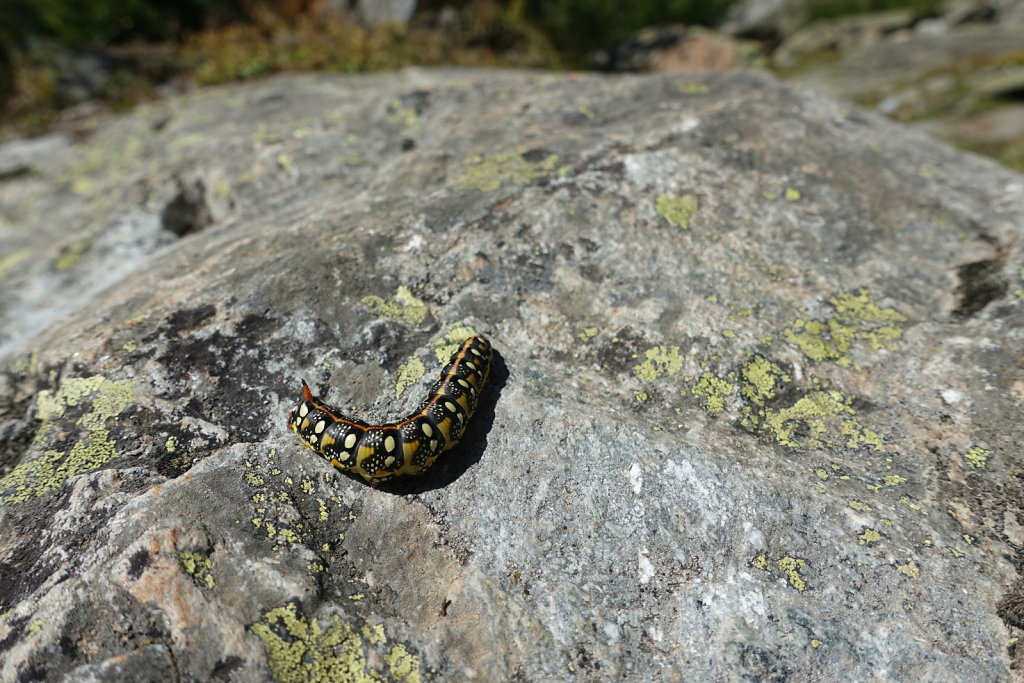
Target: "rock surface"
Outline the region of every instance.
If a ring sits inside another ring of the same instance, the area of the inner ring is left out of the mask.
[[[0,395],[0,679],[321,680],[463,680],[1010,679],[1020,624],[1015,585],[1024,538],[1021,504],[1024,383],[1024,177],[847,105],[753,73],[606,77],[470,71],[411,71],[371,77],[295,76],[147,104],[82,141],[57,140],[0,182],[2,319],[5,364]],[[415,406],[448,348],[472,331],[489,333],[501,358],[465,440],[423,479],[376,490],[338,474],[284,428],[301,380],[366,420],[394,419]]]

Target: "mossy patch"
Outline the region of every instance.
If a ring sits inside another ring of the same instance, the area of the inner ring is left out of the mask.
[[[860,342],[875,350],[891,347],[903,334],[902,325],[908,318],[892,308],[882,308],[867,290],[861,289],[855,292],[848,292],[835,295],[828,300],[834,311],[826,320],[798,319],[782,332],[783,338],[800,349],[806,357],[817,362],[833,361],[842,366],[852,366],[853,362],[849,354],[854,342]]]
[[[400,398],[408,389],[416,384],[426,374],[426,369],[422,361],[416,357],[412,357],[404,362],[399,366],[395,392],[396,398]]]
[[[678,197],[662,194],[657,198],[655,208],[657,213],[670,224],[684,230],[689,229],[689,220],[699,207],[697,197],[691,193]]]
[[[337,616],[332,616],[328,626],[322,628],[317,619],[309,619],[298,611],[295,602],[267,611],[251,630],[264,642],[272,675],[280,683],[298,683],[308,681],[343,681],[357,683],[365,683],[389,680],[417,683],[422,679],[422,666],[419,658],[409,652],[405,646],[397,643],[380,655],[387,667],[387,675],[367,669],[368,648],[388,644],[381,627],[365,627],[358,631]]]
[[[405,286],[399,286],[393,299],[386,300],[378,296],[368,296],[361,299],[361,303],[365,306],[368,311],[376,315],[403,323],[410,324],[417,324],[423,321],[427,314],[426,304],[413,295],[411,291]]]
[[[70,477],[98,469],[116,457],[116,447],[105,422],[123,412],[135,398],[133,384],[130,380],[116,381],[97,375],[92,377],[66,379],[57,391],[41,391],[37,398],[37,416],[42,422],[32,445],[38,447],[45,443],[55,432],[54,421],[64,416],[67,409],[91,402],[92,408],[77,419],[77,425],[86,433],[74,443],[69,451],[47,450],[39,457],[20,464],[0,481],[0,503],[18,503],[57,489]]]
[[[454,189],[465,190],[493,191],[499,189],[506,182],[517,184],[527,184],[538,178],[549,174],[556,168],[559,157],[555,154],[539,155],[534,152],[511,152],[492,155],[488,157],[474,157],[468,160],[469,168],[451,184]]]
[[[677,346],[655,346],[645,352],[645,360],[633,368],[634,375],[641,380],[650,382],[664,375],[671,376],[676,374],[682,369],[683,359]]]

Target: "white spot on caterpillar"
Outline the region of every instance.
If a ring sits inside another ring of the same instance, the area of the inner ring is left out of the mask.
[[[470,385],[464,379],[460,378],[457,379],[458,384],[464,388],[470,389]]]
[[[341,461],[345,461],[349,459],[351,453],[345,452],[341,454],[340,459]]]
[[[343,446],[347,449],[351,449],[355,445],[357,438],[355,433],[351,433],[346,436]]]
[[[471,353],[479,357],[481,356],[481,354],[476,348],[472,348],[472,346],[470,349]]]
[[[438,440],[433,438],[430,442],[430,451],[432,452],[436,451],[438,444]]]
[[[396,443],[394,436],[388,435],[384,441],[385,451],[390,452],[394,450]],[[388,460],[394,462],[394,457],[389,457]],[[386,462],[389,466],[391,463]]]
[[[300,417],[304,417],[308,414],[309,410],[308,406],[306,403],[302,403],[299,409],[299,413]]]
[[[433,430],[429,423],[424,422],[421,426],[422,431],[428,438],[432,436]]]
[[[452,402],[448,401],[447,400],[444,404],[444,405],[447,410],[452,413],[456,413],[456,407]]]
[[[477,366],[471,361],[467,361],[465,366],[474,371],[478,370],[477,369]]]
[[[317,443],[318,437],[314,434],[308,436],[309,443],[313,444]]]
[[[315,426],[314,431],[318,434],[322,433],[326,427],[326,421],[322,420],[317,422]]]
[[[391,467],[397,459],[393,456],[389,456],[385,459],[384,463],[385,467]]]

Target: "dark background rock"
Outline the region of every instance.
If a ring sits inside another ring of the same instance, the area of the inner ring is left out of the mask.
[[[95,679],[151,672],[160,678],[461,680],[858,679],[1008,680],[1019,630],[1014,606],[1024,528],[1021,506],[1024,177],[846,104],[753,73],[608,77],[507,72],[414,70],[371,77],[293,76],[155,102],[101,127],[91,139],[57,145],[0,181],[2,321],[0,532],[0,678]],[[372,489],[335,473],[283,427],[301,380],[366,420],[395,418],[414,408],[451,343],[472,331],[489,333],[500,356],[494,379],[463,443],[424,478],[393,489]],[[410,390],[395,391],[414,360],[427,369]]]

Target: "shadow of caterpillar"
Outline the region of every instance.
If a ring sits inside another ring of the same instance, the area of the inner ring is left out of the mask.
[[[303,399],[289,412],[287,426],[301,437],[306,445],[340,470],[358,475],[374,486],[397,476],[421,474],[435,462],[439,455],[457,445],[476,408],[492,363],[492,348],[486,337],[477,335],[467,339],[451,357],[425,398],[413,414],[396,422],[377,426],[349,417],[313,396],[307,384],[303,382]]]

